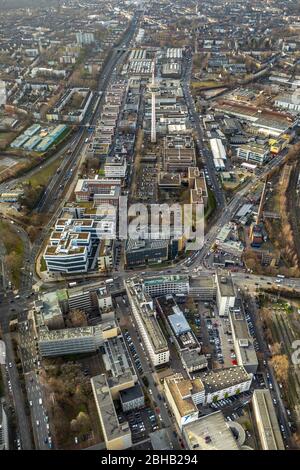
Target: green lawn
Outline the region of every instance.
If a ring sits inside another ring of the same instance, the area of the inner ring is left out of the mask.
[[[208,204],[206,209],[205,210],[205,219],[209,219],[208,218],[214,211],[216,207],[216,200],[213,192],[208,188]]]
[[[49,182],[50,178],[54,175],[56,171],[59,167],[61,163],[61,159],[57,158],[52,162],[48,165],[45,166],[34,174],[34,175],[30,177],[28,181],[31,183],[32,187],[45,186]]]
[[[44,258],[45,257],[41,257],[40,264],[40,271],[43,272],[47,270],[47,267],[46,262]]]
[[[4,245],[6,253],[6,263],[8,270],[10,273],[11,280],[16,288],[18,288],[20,283],[21,273],[21,269],[23,265],[24,249],[23,241],[17,234],[13,228],[11,224],[0,220],[0,237]]]

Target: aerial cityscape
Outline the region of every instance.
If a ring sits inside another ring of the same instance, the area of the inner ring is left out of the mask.
[[[180,453],[231,450],[277,451],[300,450],[300,3],[296,0],[0,0],[0,450],[61,450],[136,451]]]

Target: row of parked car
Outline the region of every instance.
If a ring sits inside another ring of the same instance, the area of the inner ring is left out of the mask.
[[[210,343],[214,345],[217,358],[217,359],[220,364],[224,364],[224,360],[221,345],[220,337],[217,324],[213,324],[211,319],[206,319],[207,328],[208,330]]]
[[[232,405],[233,403],[241,398],[241,395],[235,395],[230,397],[222,399],[216,402],[210,404],[210,407],[214,409],[220,409],[220,408]],[[242,396],[245,397],[251,396],[252,395],[252,391],[250,389],[249,391],[243,392]]]
[[[128,345],[130,352],[135,363],[135,365],[137,369],[140,374],[143,374],[143,369],[138,355],[136,351],[136,349],[132,341],[132,339],[128,331],[124,333],[124,335]]]
[[[246,312],[246,313],[245,317],[247,322],[249,331],[254,341],[254,347],[257,352],[259,350],[259,346],[257,341],[256,338],[255,334],[255,330],[250,314]]]

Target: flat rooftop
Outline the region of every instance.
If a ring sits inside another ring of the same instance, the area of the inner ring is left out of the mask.
[[[148,336],[151,341],[153,348],[156,353],[168,351],[168,345],[166,340],[155,317],[155,312],[152,307],[152,301],[149,296],[145,295],[140,284],[135,284],[135,280],[129,280],[126,282],[129,293],[129,301],[134,305],[135,309],[138,313],[143,323]]]
[[[268,450],[283,450],[285,449],[280,430],[277,418],[270,391],[266,389],[257,390],[254,391],[253,396],[254,411],[256,419],[256,421],[260,424],[262,429],[258,430],[263,434],[260,435],[264,448]]]
[[[231,276],[222,274],[221,273],[217,273],[216,278],[217,276],[217,284],[219,288],[221,296],[224,297],[235,297],[235,294],[233,282]]]
[[[130,433],[129,427],[127,422],[125,423],[119,424],[118,418],[115,409],[113,401],[108,384],[106,378],[104,374],[102,374],[91,378],[91,381],[98,412],[101,416],[101,423],[103,427],[108,440],[120,438],[129,433]]]
[[[192,380],[186,379],[185,380],[181,374],[177,374],[166,378],[165,380],[178,410],[179,414],[183,417],[191,413],[197,412],[198,410],[191,397],[191,394],[198,393],[205,390],[202,382],[199,378]]]
[[[247,372],[243,366],[236,366],[234,367],[212,370],[201,375],[201,379],[204,385],[206,393],[213,393],[230,387],[236,385],[240,384],[249,380],[253,377]]]
[[[189,450],[197,450],[201,451],[206,450],[239,450],[238,444],[221,411],[217,411],[201,418],[188,424],[183,427],[183,434]]]

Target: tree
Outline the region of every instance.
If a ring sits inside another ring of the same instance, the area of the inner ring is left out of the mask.
[[[271,351],[273,356],[278,355],[280,355],[281,351],[281,344],[277,342],[273,344],[270,349],[271,349]]]
[[[87,318],[85,312],[79,309],[73,309],[75,310],[71,310],[68,314],[67,323],[68,323],[70,327],[76,327],[87,326]]]
[[[277,380],[281,382],[286,384],[288,380],[289,367],[289,363],[287,355],[283,354],[280,354],[273,356],[270,362],[274,370]]]

